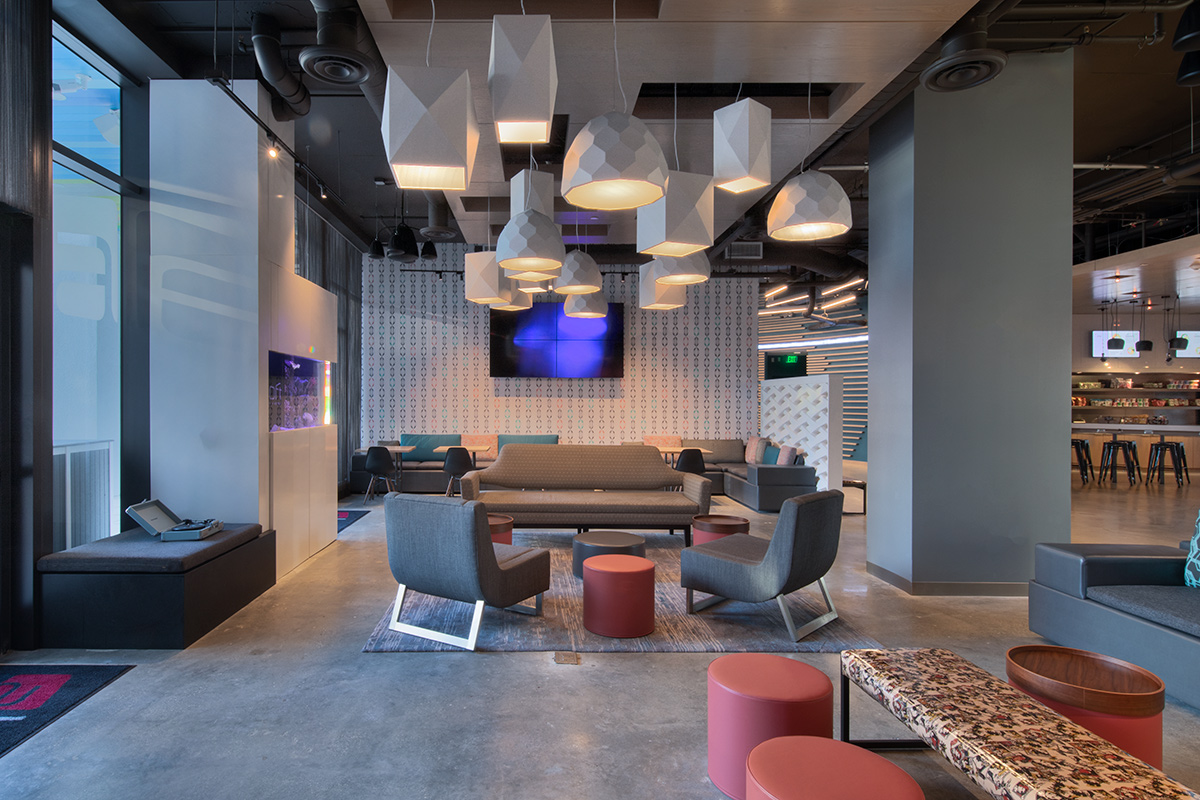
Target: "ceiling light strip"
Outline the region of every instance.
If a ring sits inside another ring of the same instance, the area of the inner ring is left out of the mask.
[[[868,333],[850,336],[829,338],[815,341],[794,341],[790,342],[759,344],[757,350],[798,349],[805,349],[822,346],[828,346],[838,344],[845,344],[868,341]]]

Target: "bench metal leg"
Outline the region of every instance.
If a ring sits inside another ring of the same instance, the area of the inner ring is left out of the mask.
[[[840,698],[841,702],[840,715],[840,740],[870,750],[918,750],[931,749],[922,739],[851,739],[850,734],[850,702],[849,695],[850,681],[847,675],[840,673]]]

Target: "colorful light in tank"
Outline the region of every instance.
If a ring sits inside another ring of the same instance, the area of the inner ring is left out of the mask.
[[[324,403],[324,424],[327,425],[331,424],[332,418],[331,367],[331,362],[325,360]]]

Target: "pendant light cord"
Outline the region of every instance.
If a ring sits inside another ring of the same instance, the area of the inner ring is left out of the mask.
[[[740,95],[742,91],[743,87],[743,83],[739,82],[737,93],[735,97],[735,103],[740,101]]]
[[[430,55],[433,32],[436,19],[436,7],[435,0],[430,0],[431,6],[431,20],[427,42],[426,61],[427,69],[430,65]]]
[[[673,84],[674,102],[673,127],[673,144],[676,166],[676,170],[680,172],[680,166],[677,135],[678,131],[678,106],[677,83]]]
[[[628,113],[628,107],[627,98],[621,80],[621,75],[619,61],[619,54],[617,44],[617,0],[613,0],[613,38],[614,60],[615,69],[617,84],[620,91],[623,103],[623,113]]]
[[[811,76],[808,84],[807,103],[807,117],[806,150],[802,158],[800,165],[800,171],[802,174],[805,170],[804,165],[807,157],[810,153],[812,145],[812,112],[811,108],[812,90]]]

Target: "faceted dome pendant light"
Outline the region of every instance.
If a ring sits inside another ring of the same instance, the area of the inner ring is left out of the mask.
[[[640,253],[680,257],[713,246],[714,193],[712,179],[706,175],[669,170],[665,196],[656,201],[637,210],[637,246]]]
[[[389,67],[388,71],[381,128],[387,157],[395,174],[397,185],[403,188],[462,191],[469,186],[479,140],[479,133],[467,71],[447,68]]]
[[[773,238],[786,241],[805,241],[829,238],[846,232],[851,227],[851,204],[844,190],[835,178],[821,171],[809,170],[788,181],[773,201],[768,214],[768,233]]]
[[[594,292],[596,293],[570,295],[564,303],[564,314],[569,317],[580,318],[603,318],[607,316],[608,310],[608,304],[603,292]]]
[[[497,259],[509,276],[527,280],[537,280],[557,276],[566,255],[561,233],[549,215],[553,212],[553,176],[548,173],[523,169],[513,180],[510,187],[510,203],[513,213],[497,240]]]
[[[504,275],[495,258],[495,253],[490,251],[465,254],[464,282],[466,299],[479,304],[508,303],[513,299],[512,281]]]
[[[656,281],[660,261],[657,259],[646,264],[641,265],[639,269],[639,308],[653,310],[669,310],[681,307],[686,303],[686,287],[681,285],[673,285],[661,284]]]
[[[632,115],[616,112],[611,112],[590,120],[571,143],[564,160],[562,186],[563,197],[571,204],[587,209],[610,210],[637,208],[656,201],[664,195],[667,179],[667,164],[660,146],[644,123]]]
[[[494,15],[488,78],[498,142],[503,143],[547,143],[549,139],[558,82],[550,15]]]
[[[598,266],[593,258],[582,250],[573,250],[566,255],[561,275],[555,282],[555,292],[560,294],[573,295],[590,294],[600,292],[602,288],[602,276]]]
[[[655,259],[655,279],[658,284],[673,285],[685,285],[703,283],[711,277],[711,265],[706,254],[697,252],[687,256],[678,258],[667,256],[661,256]]]
[[[772,117],[770,109],[757,101],[748,98],[715,111],[713,115],[714,142],[713,147],[714,181],[719,188],[736,194],[766,186],[771,183],[771,129]]]

